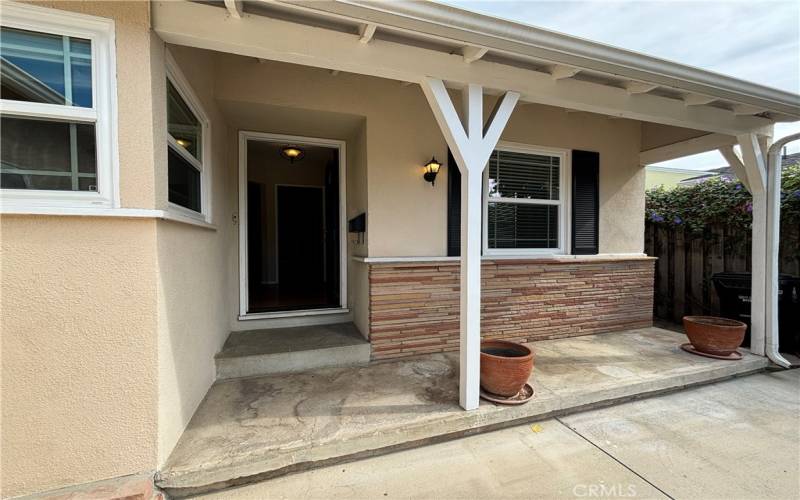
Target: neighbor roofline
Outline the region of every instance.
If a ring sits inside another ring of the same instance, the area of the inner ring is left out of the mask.
[[[426,35],[502,53],[531,57],[557,64],[606,73],[680,90],[743,103],[777,112],[800,117],[800,95],[675,62],[569,35],[429,1],[408,1],[378,2],[366,0],[334,0],[327,2],[300,0],[277,0],[277,2],[335,16]]]

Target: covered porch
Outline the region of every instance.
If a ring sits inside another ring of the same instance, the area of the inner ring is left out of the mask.
[[[160,407],[171,424],[160,431],[160,486],[177,495],[218,488],[309,467],[425,443],[764,369],[775,328],[771,321],[776,293],[769,281],[777,271],[769,265],[777,234],[769,228],[768,185],[766,156],[773,123],[800,115],[784,95],[704,72],[681,77],[688,68],[582,41],[577,49],[563,36],[497,20],[482,20],[483,32],[469,27],[462,11],[428,3],[393,4],[260,2],[162,2],[153,4],[153,27],[210,116],[214,148],[214,222],[224,243],[226,324],[206,335],[180,330],[180,366],[172,371],[173,352],[165,350]],[[719,148],[754,195],[753,271],[753,300],[752,353],[735,363],[696,358],[679,350],[680,335],[652,328],[652,261],[644,253],[644,165]],[[330,208],[337,245],[324,249],[338,273],[337,289],[315,309],[276,309],[268,292],[285,251],[266,252],[284,237],[249,238],[250,234],[267,234],[250,213],[278,218],[278,203],[268,202],[270,183],[260,204],[252,203],[248,173],[264,171],[276,160],[287,171],[298,172],[297,164],[280,159],[276,149],[300,144],[311,157],[316,148],[335,150],[336,180],[325,174],[324,193],[340,193]],[[229,333],[351,322],[370,347],[369,365],[217,381],[206,395],[197,373],[210,383],[213,360]],[[518,408],[501,408],[478,401],[481,337],[533,342],[537,355],[534,401]],[[421,171],[430,156],[446,159],[435,185]],[[506,174],[521,184],[503,195],[494,188]],[[532,207],[529,226],[516,223],[520,205]],[[267,291],[261,304],[252,302],[256,277]],[[535,245],[522,243],[525,231],[545,233]],[[182,301],[182,313],[194,318],[198,302]],[[270,143],[267,148],[249,150],[249,139]],[[497,207],[515,214],[505,227]],[[258,255],[264,256],[261,270],[249,270]],[[499,241],[507,229],[515,242]]]
[[[764,370],[769,365],[768,359],[745,352],[743,360],[736,362],[716,360],[687,354],[678,347],[686,338],[678,333],[653,327],[587,336],[530,343],[535,353],[535,368],[530,381],[537,395],[523,406],[499,406],[483,401],[475,411],[465,412],[458,405],[458,357],[455,353],[433,354],[354,367],[325,369],[293,374],[245,378],[217,382],[208,393],[158,477],[157,484],[171,494],[179,496],[219,489],[299,471],[358,459],[578,411]]]

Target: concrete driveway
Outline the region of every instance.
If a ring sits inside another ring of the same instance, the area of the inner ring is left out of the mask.
[[[800,370],[755,375],[662,396],[522,426],[346,464],[314,470],[204,496],[208,499],[403,498],[612,498],[789,499],[800,498]]]

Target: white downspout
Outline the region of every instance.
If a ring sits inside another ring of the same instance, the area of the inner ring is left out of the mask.
[[[779,317],[778,313],[779,299],[779,249],[781,186],[781,166],[780,151],[788,143],[800,139],[800,133],[795,133],[774,142],[768,150],[767,159],[767,251],[766,273],[767,285],[766,307],[765,352],[769,360],[782,367],[789,368],[793,365],[779,353]]]

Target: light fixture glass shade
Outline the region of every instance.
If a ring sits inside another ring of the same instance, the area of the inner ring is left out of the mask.
[[[426,164],[425,169],[426,167],[426,172],[436,174],[440,171],[441,165],[435,158],[436,157],[432,157],[432,159]]]
[[[300,147],[296,146],[289,145],[282,148],[281,155],[292,163],[297,160],[298,161],[302,159],[305,155],[305,153]]]
[[[433,157],[425,166],[425,172],[423,176],[425,180],[429,182],[433,185],[435,185],[435,179],[442,165]]]

